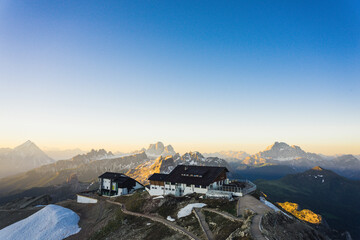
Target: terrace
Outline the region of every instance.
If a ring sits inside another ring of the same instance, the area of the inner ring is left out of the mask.
[[[239,196],[243,196],[252,192],[256,190],[256,185],[250,181],[245,179],[234,179],[236,180],[227,181],[229,182],[221,186],[214,187],[210,187],[207,196],[211,197],[212,196],[224,195],[224,197]]]

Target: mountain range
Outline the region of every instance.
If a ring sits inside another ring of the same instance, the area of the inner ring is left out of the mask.
[[[225,160],[215,157],[204,157],[200,152],[190,152],[182,155],[178,154],[163,156],[168,152],[172,152],[171,147],[163,148],[161,143],[151,144],[148,150],[152,153],[156,152],[151,150],[159,150],[155,154],[161,154],[155,159],[153,154],[149,157],[146,151],[139,151],[138,153],[119,156],[113,154],[103,149],[97,150],[92,150],[88,153],[79,155],[67,160],[60,160],[53,163],[38,167],[23,173],[18,174],[0,179],[0,199],[6,196],[15,195],[25,191],[30,194],[32,188],[46,188],[53,186],[67,186],[68,179],[75,177],[80,183],[88,182],[87,186],[92,182],[96,181],[98,176],[107,171],[118,172],[123,172],[146,184],[147,178],[152,174],[158,172],[168,173],[179,164],[214,166],[225,166],[231,168]],[[37,189],[36,192],[42,191]]]
[[[304,171],[318,165],[335,172],[343,176],[354,179],[360,179],[360,160],[352,155],[335,156],[331,158],[316,154],[306,152],[297,146],[291,146],[282,142],[276,142],[257,154],[247,156],[245,152],[226,151],[203,155],[199,152],[189,152],[182,155],[176,153],[171,145],[164,146],[161,142],[150,144],[148,148],[140,150],[135,153],[116,155],[103,149],[91,151],[85,154],[80,154],[66,160],[60,160],[55,162],[30,141],[27,142],[14,149],[0,149],[0,169],[6,177],[0,180],[0,197],[9,194],[15,194],[36,187],[45,187],[64,184],[71,176],[75,175],[79,181],[91,183],[102,173],[106,171],[123,172],[143,183],[147,183],[147,177],[156,172],[168,173],[178,164],[214,166],[226,166],[231,172],[230,177],[245,178],[252,180],[261,178],[266,179],[278,179],[286,175]],[[236,157],[244,158],[242,160]]]
[[[111,156],[111,152],[107,152],[102,149],[97,151],[93,150],[86,154],[76,156],[68,160],[62,160],[33,169],[29,171],[0,179],[0,199],[26,191],[30,194],[32,194],[30,190],[35,188],[37,192],[41,192],[38,188],[46,188],[54,186],[58,186],[60,188],[67,185],[70,179],[74,178],[78,180],[78,182],[85,183],[87,187],[96,180],[98,176],[107,171],[120,172],[126,172],[149,160],[144,152],[137,154],[121,157]],[[82,190],[87,190],[86,189],[77,189],[77,191]],[[42,194],[51,194],[51,193],[45,192]]]
[[[13,149],[8,148],[4,148],[0,149],[0,177],[5,177],[39,167],[43,165],[50,164],[56,161],[48,156],[39,148],[32,142],[29,140],[24,143],[18,146]]]
[[[270,165],[283,166],[288,166],[297,172],[306,170],[316,166],[321,166],[327,169],[329,169],[343,176],[354,179],[360,179],[360,160],[352,155],[343,155],[331,157],[325,157],[318,154],[306,152],[298,146],[291,146],[283,142],[275,142],[263,151],[247,157],[232,164],[232,166],[240,170],[246,169],[247,168],[262,167]]]
[[[188,165],[211,166],[224,166],[230,169],[230,167],[226,161],[222,159],[215,157],[204,157],[201,153],[197,152],[184,153],[181,157],[178,153],[172,156],[165,156],[167,157],[160,156],[156,159],[147,161],[139,165],[134,169],[129,170],[126,174],[127,175],[134,178],[138,181],[146,185],[148,182],[147,178],[154,173],[168,173],[172,171],[177,165]]]
[[[223,151],[204,155],[196,151],[183,154],[176,153],[173,147],[159,142],[152,144],[146,149],[142,149],[134,153],[120,154],[114,154],[103,149],[91,151],[85,154],[79,154],[67,160],[54,161],[38,148],[34,143],[28,141],[14,149],[0,148],[0,165],[3,171],[2,166],[14,166],[13,175],[0,179],[0,204],[21,197],[35,196],[43,194],[50,194],[52,198],[58,200],[74,197],[77,192],[97,187],[97,177],[107,171],[122,172],[147,185],[147,178],[154,173],[168,173],[178,165],[226,166],[230,171],[229,178],[268,179],[257,181],[259,188],[269,196],[270,200],[277,201],[290,201],[298,203],[301,207],[310,209],[321,214],[334,228],[348,230],[344,224],[348,224],[353,235],[357,236],[359,231],[356,227],[358,220],[352,218],[355,214],[349,214],[355,211],[356,217],[360,215],[355,208],[360,196],[359,181],[349,180],[342,176],[360,180],[360,160],[352,155],[343,155],[330,157],[304,151],[298,146],[291,146],[282,142],[276,142],[260,152],[252,155],[239,151]],[[352,223],[340,220],[351,218]],[[308,171],[307,170],[316,166],[322,166]]]

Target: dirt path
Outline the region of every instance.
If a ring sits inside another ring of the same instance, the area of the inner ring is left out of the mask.
[[[243,221],[242,219],[235,217],[232,215],[228,213],[219,211],[217,210],[212,209],[208,208],[202,208],[202,210],[212,212],[216,214],[220,215],[225,218],[229,219],[231,221]]]
[[[246,209],[250,209],[251,210],[256,214],[253,219],[252,221],[251,228],[251,233],[252,237],[256,240],[266,240],[266,239],[262,234],[260,228],[260,222],[262,217],[265,213],[270,211],[272,212],[273,210],[257,199],[250,195],[246,195],[244,196],[239,198],[238,203],[238,210],[237,208],[238,215],[242,215]]]
[[[108,200],[105,201],[107,202],[116,205],[120,206],[123,212],[126,214],[134,216],[147,218],[154,221],[161,223],[174,230],[186,236],[190,239],[195,240],[200,240],[199,238],[192,233],[188,231],[184,228],[177,225],[176,224],[159,217],[149,215],[145,214],[137,213],[126,210],[125,206],[123,204],[116,202]]]
[[[213,240],[215,239],[213,234],[210,229],[205,219],[205,217],[204,215],[199,208],[194,208],[193,211],[199,222],[199,223],[203,230],[208,240]]]

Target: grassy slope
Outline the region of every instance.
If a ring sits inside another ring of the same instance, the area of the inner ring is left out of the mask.
[[[272,201],[279,202],[283,202],[287,201],[300,204],[301,208],[311,210],[322,215],[332,228],[343,230],[349,230],[355,239],[360,237],[360,206],[360,182],[349,180],[330,171],[316,171],[311,170],[301,174],[289,175],[281,179],[269,181],[265,180],[258,180],[256,183],[259,189],[269,196]],[[324,183],[321,178],[314,178],[315,173],[324,175]]]

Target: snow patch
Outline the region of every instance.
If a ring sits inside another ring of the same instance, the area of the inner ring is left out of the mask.
[[[176,220],[170,216],[167,216],[167,220],[173,222]]]
[[[163,196],[158,196],[156,197],[152,198],[154,199],[161,199],[165,197]]]
[[[56,205],[51,204],[45,207],[32,215],[5,228],[0,231],[0,239],[15,240],[26,240],[30,239],[35,240],[49,239],[56,240],[61,240],[77,233],[82,229],[78,227],[79,217],[76,213],[69,209]]]
[[[273,204],[265,199],[266,198],[260,197],[260,201],[266,205],[267,206],[274,210],[275,212],[282,211],[278,208]]]
[[[178,220],[180,218],[185,217],[190,215],[194,207],[195,208],[201,208],[207,205],[203,203],[196,203],[192,204],[189,204],[183,208],[179,210],[178,214],[177,215]]]

